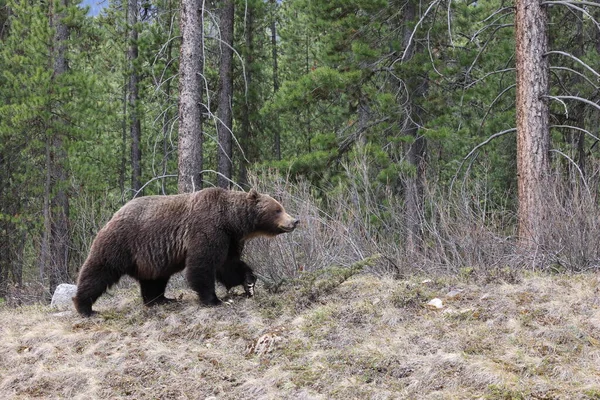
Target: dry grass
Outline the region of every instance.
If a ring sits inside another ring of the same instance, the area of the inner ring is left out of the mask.
[[[587,399],[600,398],[600,275],[590,273],[578,275],[530,275],[515,283],[475,283],[467,278],[436,278],[424,283],[422,278],[403,281],[358,274],[346,280],[323,275],[308,288],[297,285],[284,286],[276,295],[259,288],[255,299],[236,298],[233,306],[201,309],[190,291],[176,288],[170,294],[181,297],[180,303],[161,308],[143,309],[135,287],[118,289],[113,296],[105,296],[97,303],[101,316],[85,320],[69,312],[59,314],[46,307],[0,308],[0,399],[57,398],[82,399],[243,399],[472,399]],[[432,311],[424,305],[435,296],[444,299],[445,309]],[[310,301],[306,299],[314,288],[326,288]],[[443,297],[455,288],[463,291],[452,298]]]

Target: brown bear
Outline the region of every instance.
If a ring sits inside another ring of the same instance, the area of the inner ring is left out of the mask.
[[[137,198],[124,205],[99,232],[92,244],[90,252],[79,273],[77,293],[73,300],[77,311],[84,316],[91,316],[94,302],[125,274],[139,280],[143,301],[147,306],[173,301],[164,295],[168,281],[173,274],[185,269],[186,279],[204,305],[218,305],[222,303],[215,294],[215,281],[217,277],[228,288],[241,284],[245,286],[253,285],[256,279],[249,266],[240,260],[242,250],[245,241],[258,236],[272,236],[293,231],[300,221],[287,214],[282,205],[271,197],[253,190],[247,193],[216,188],[208,188],[194,193],[162,196],[149,196]]]

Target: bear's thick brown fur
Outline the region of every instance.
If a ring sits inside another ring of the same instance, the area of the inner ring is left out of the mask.
[[[175,273],[183,270],[190,285],[204,305],[217,305],[221,303],[215,293],[215,281],[217,277],[227,287],[243,284],[254,276],[250,268],[240,260],[244,241],[257,236],[273,236],[294,230],[299,221],[287,214],[281,204],[271,197],[252,190],[248,193],[217,188],[209,188],[194,193],[164,196],[149,196],[137,198],[124,205],[99,232],[92,244],[90,252],[79,273],[77,293],[73,300],[77,311],[84,316],[92,315],[92,304],[124,275],[128,275],[140,281],[142,299],[147,306],[173,301],[164,295],[169,278]]]

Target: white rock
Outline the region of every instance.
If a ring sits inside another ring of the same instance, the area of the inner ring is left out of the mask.
[[[427,303],[427,307],[431,309],[441,309],[444,307],[443,302],[442,300],[438,298],[434,298]]]
[[[76,295],[77,287],[76,285],[68,284],[61,284],[57,286],[51,301],[51,307],[61,310],[73,309],[72,297]]]

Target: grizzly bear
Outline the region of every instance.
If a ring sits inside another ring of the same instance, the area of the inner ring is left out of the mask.
[[[92,315],[92,305],[107,289],[119,281],[124,274],[139,280],[143,302],[148,306],[174,301],[165,297],[165,289],[170,278],[174,274],[185,269],[186,279],[193,290],[197,293],[202,304],[211,306],[222,304],[215,292],[215,279],[219,279],[228,289],[243,283],[248,294],[256,279],[249,266],[240,260],[245,240],[260,236],[272,236],[293,231],[300,221],[287,214],[282,205],[271,197],[253,190],[247,193],[216,188],[209,188],[186,194],[141,197],[130,201],[121,208],[98,233],[91,246],[90,252],[79,273],[76,296],[72,298],[76,309],[83,317]]]

